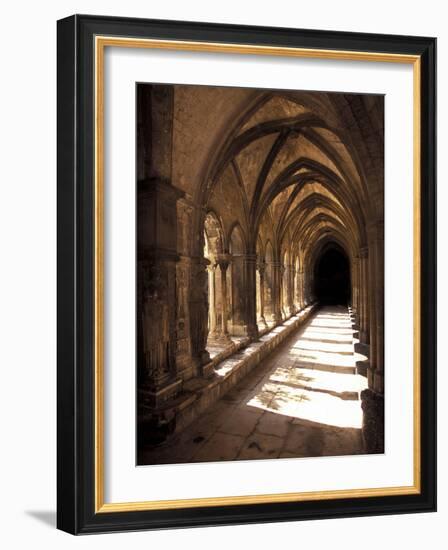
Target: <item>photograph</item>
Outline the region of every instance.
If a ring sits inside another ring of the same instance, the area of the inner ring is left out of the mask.
[[[138,466],[240,460],[328,457],[384,453],[384,95],[138,82],[136,86],[136,298],[137,462]]]
[[[439,549],[445,543],[448,520],[448,478],[442,465],[448,461],[448,437],[439,437],[448,413],[448,399],[438,396],[448,384],[448,368],[438,368],[448,327],[447,185],[448,177],[448,131],[439,131],[448,111],[442,98],[448,96],[448,29],[443,2],[331,2],[208,2],[116,0],[45,2],[17,1],[3,5],[1,129],[5,137],[1,167],[2,269],[0,273],[2,396],[1,546],[6,549],[85,550],[144,548],[191,550],[272,550],[280,545],[351,550]]]
[[[58,333],[57,438],[58,528],[73,534],[318,519],[433,511],[436,497],[435,302],[435,101],[436,39],[431,37],[248,25],[85,15],[72,15],[58,21],[58,176]]]

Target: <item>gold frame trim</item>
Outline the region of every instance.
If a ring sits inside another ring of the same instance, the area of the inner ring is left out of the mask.
[[[126,38],[107,36],[96,36],[94,45],[95,65],[95,258],[95,344],[94,348],[95,390],[95,424],[94,428],[95,446],[95,490],[94,505],[95,513],[121,512],[232,505],[307,501],[420,494],[421,490],[421,427],[420,418],[421,398],[420,375],[421,365],[420,336],[420,286],[421,252],[420,238],[421,176],[420,168],[421,162],[421,99],[420,95],[421,77],[421,56],[395,54],[332,50],[188,41]],[[414,251],[413,284],[414,383],[413,399],[414,405],[413,423],[414,427],[414,475],[413,485],[409,486],[271,494],[168,500],[114,503],[104,503],[104,332],[104,115],[104,52],[106,47],[146,48],[214,53],[229,53],[294,57],[335,60],[364,61],[413,64],[413,198],[414,202],[413,219],[413,247]]]

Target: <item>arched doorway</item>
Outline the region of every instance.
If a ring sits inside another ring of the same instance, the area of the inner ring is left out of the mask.
[[[349,260],[344,250],[339,246],[335,244],[331,244],[322,250],[315,263],[313,282],[314,280],[313,291],[316,300],[322,305],[348,305],[351,296],[350,265]]]

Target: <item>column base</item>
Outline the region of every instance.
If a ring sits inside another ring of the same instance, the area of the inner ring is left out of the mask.
[[[359,337],[360,343],[367,345],[369,345],[369,335],[367,331],[359,330]]]
[[[254,341],[258,340],[259,335],[258,332],[258,326],[256,325],[246,325],[245,328],[247,337],[252,341]]]
[[[229,332],[232,336],[237,337],[247,337],[248,335],[248,326],[242,323],[240,324],[235,323],[231,323],[229,327]]]
[[[369,389],[367,389],[361,392],[361,404],[363,412],[363,421],[362,432],[365,451],[370,454],[377,454],[384,453],[384,396]]]
[[[210,362],[201,366],[201,376],[204,378],[211,378],[214,374],[214,365],[212,361],[210,361]]]
[[[174,397],[180,392],[182,385],[182,380],[180,378],[167,383],[162,387],[158,389],[147,389],[147,388],[139,390],[139,403],[144,406],[148,406],[152,408],[161,406],[165,402]]]
[[[175,429],[175,421],[176,413],[175,409],[168,404],[176,400],[182,386],[182,380],[178,379],[157,390],[146,389],[138,391],[138,405],[137,436],[139,441],[138,446],[149,444],[154,445],[163,442]]]
[[[211,363],[211,358],[209,352],[204,349],[200,356],[193,357],[192,359],[193,369],[195,373],[195,376],[202,377],[209,377],[208,371],[208,367]]]
[[[264,328],[268,328],[268,325],[264,316],[263,316],[259,318],[258,323],[264,326]]]
[[[214,340],[215,343],[221,346],[231,345],[233,342],[231,339],[229,334],[222,334],[222,333],[218,335],[217,336]]]
[[[283,319],[281,314],[273,314],[272,317],[272,321],[277,325],[281,324],[283,323]]]

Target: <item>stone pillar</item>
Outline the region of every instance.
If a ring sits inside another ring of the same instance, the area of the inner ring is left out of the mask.
[[[231,333],[236,336],[246,336],[250,338],[257,338],[258,332],[256,321],[256,254],[232,254],[231,259]]]
[[[282,320],[281,306],[282,268],[282,264],[278,261],[273,261],[272,264],[272,272],[273,294],[272,298],[273,304],[273,309],[272,320],[277,324],[281,324],[283,319]]]
[[[285,264],[280,263],[279,274],[279,284],[280,304],[281,320],[283,321],[286,317],[285,305],[285,301],[287,289],[287,282],[285,285],[285,273],[287,273]]]
[[[191,355],[190,325],[189,318],[189,307],[188,303],[190,292],[190,274],[191,266],[190,257],[181,255],[176,267],[176,275],[177,279],[176,284],[177,288],[176,319],[177,324],[176,335],[177,344],[176,359],[176,367],[178,376],[184,381],[194,376],[195,372],[193,367]]]
[[[138,84],[137,89],[137,178],[139,182],[149,179],[157,179],[170,182],[172,173],[172,135],[174,100],[174,89],[173,85],[157,84]]]
[[[244,254],[244,273],[245,295],[245,329],[246,335],[253,340],[258,340],[258,331],[256,309],[256,274],[257,258],[256,254]]]
[[[384,377],[383,373],[384,333],[384,244],[383,221],[371,223],[368,227],[369,256],[368,271],[369,293],[369,316],[370,340],[370,365],[368,371],[368,388],[361,393],[363,416],[363,435],[366,451],[370,453],[384,453]]]
[[[351,305],[356,327],[359,329],[359,291],[360,293],[359,286],[359,257],[357,256],[353,258],[351,279],[352,277],[352,303]]]
[[[363,412],[363,424],[362,431],[365,450],[369,453],[384,453],[384,396],[370,389],[366,389],[361,392],[361,404]]]
[[[288,312],[289,316],[295,315],[296,311],[294,301],[294,288],[295,272],[295,268],[293,264],[287,265],[288,275],[287,296]]]
[[[219,254],[217,258],[217,263],[220,269],[221,273],[221,303],[222,307],[221,324],[221,328],[220,341],[224,343],[231,343],[228,328],[228,304],[227,281],[227,270],[229,265],[231,261],[231,256],[228,254]]]
[[[308,276],[305,271],[303,271],[302,286],[302,290],[303,304],[305,308],[307,306],[312,302],[310,286],[310,281]]]
[[[139,443],[157,442],[166,438],[175,429],[175,410],[168,403],[180,390],[182,383],[177,371],[177,282],[177,264],[179,260],[177,245],[177,202],[184,194],[172,184],[172,139],[174,88],[168,85],[148,85],[140,84],[137,88],[137,259],[137,366],[138,388],[137,398]]]
[[[378,221],[372,228],[372,234],[371,236],[373,244],[375,263],[375,289],[376,323],[376,352],[373,377],[373,387],[376,392],[384,393],[384,226],[383,221]]]
[[[216,303],[216,291],[215,278],[216,264],[210,263],[207,267],[208,274],[209,302],[209,321],[208,325],[209,331],[208,337],[215,337],[217,328]]]
[[[369,329],[369,297],[370,293],[368,271],[368,248],[366,247],[361,248],[359,253],[360,273],[360,327],[360,341],[365,344],[368,344],[370,340]]]
[[[275,306],[275,277],[274,266],[273,261],[266,262],[266,266],[264,278],[264,288],[265,292],[264,297],[264,302],[265,318],[267,317],[269,321],[274,321],[275,315],[274,316]]]
[[[139,387],[145,394],[145,402],[153,406],[157,406],[176,393],[178,386],[176,382],[176,364],[175,360],[176,350],[176,263],[179,259],[176,248],[177,240],[176,234],[177,222],[176,202],[184,194],[171,185],[156,179],[138,183],[138,272],[142,303],[141,307],[142,341],[144,360],[139,366]]]
[[[368,377],[369,387],[374,388],[374,369],[376,368],[377,354],[377,330],[376,326],[377,320],[376,299],[377,295],[376,290],[376,286],[377,282],[376,277],[376,257],[374,244],[369,238],[369,249],[367,277],[368,287],[368,308],[367,312],[369,321],[368,326],[370,352],[369,356],[370,367],[368,371]]]
[[[193,257],[191,263],[190,297],[189,301],[190,319],[190,331],[192,358],[198,375],[207,376],[210,374],[210,355],[206,349],[208,333],[208,282],[207,267],[210,263],[205,257]]]
[[[304,308],[303,287],[303,270],[304,269],[300,268],[297,270],[296,277],[296,300],[299,310],[303,309]]]
[[[267,326],[264,312],[265,292],[265,276],[266,264],[263,260],[257,263],[257,268],[259,273],[260,281],[260,319],[266,328]]]

